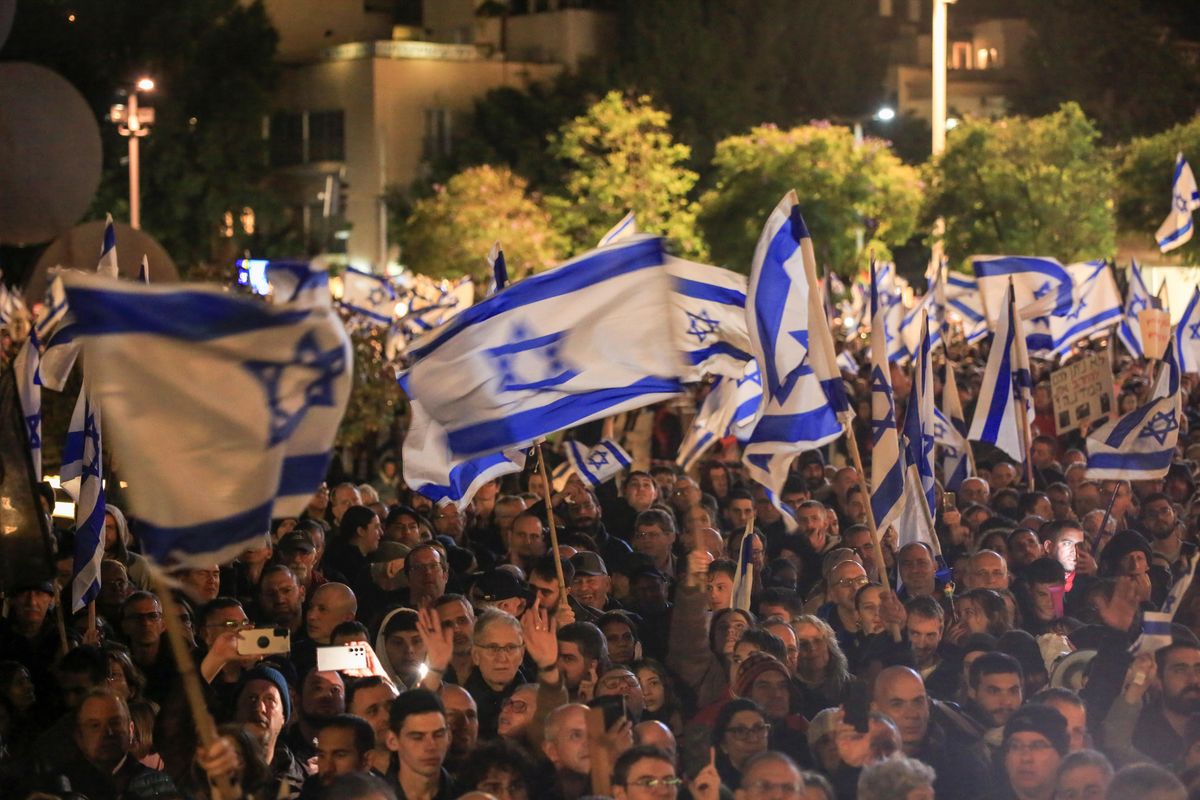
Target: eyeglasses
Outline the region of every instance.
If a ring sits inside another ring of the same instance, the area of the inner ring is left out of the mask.
[[[503,701],[501,705],[502,710],[512,709],[515,713],[522,714],[526,713],[529,709],[529,705],[526,701],[509,698]]]
[[[766,736],[771,729],[770,723],[759,723],[751,726],[733,726],[726,729],[726,733],[740,739],[745,740],[760,739]]]
[[[665,531],[658,529],[644,529],[635,532],[634,537],[636,539],[660,538],[668,535]]]
[[[1020,755],[1024,754],[1041,755],[1054,747],[1051,743],[1045,740],[1036,740],[1027,742],[1011,742],[1007,745],[1006,749],[1008,753]]]
[[[866,576],[859,576],[852,578],[846,578],[836,581],[834,585],[841,588],[862,586],[870,582]]]
[[[124,619],[133,622],[157,622],[162,620],[163,616],[161,612],[156,611],[139,614],[133,613],[125,615]]]
[[[631,785],[641,788],[653,790],[661,786],[673,789],[677,789],[683,782],[680,778],[676,777],[664,778],[658,778],[644,777],[630,782]]]
[[[786,797],[795,797],[800,795],[802,787],[798,784],[785,782],[779,783],[763,780],[759,780],[750,783],[746,788],[752,793],[760,795],[780,795]]]
[[[623,687],[638,688],[640,685],[636,678],[631,675],[615,675],[603,679],[600,683],[601,688],[608,690],[616,690]]]
[[[252,628],[254,623],[248,620],[227,620],[220,622],[210,623],[206,623],[204,627],[209,628],[221,628],[227,630],[239,630]]]
[[[507,645],[491,644],[476,644],[475,646],[484,651],[490,656],[504,655],[507,656],[515,656],[521,653],[524,649],[523,643],[521,644],[511,644]]]

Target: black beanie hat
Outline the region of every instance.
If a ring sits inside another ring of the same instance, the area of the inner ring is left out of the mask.
[[[1019,732],[1034,732],[1042,735],[1054,746],[1061,757],[1067,754],[1069,747],[1069,735],[1066,721],[1061,713],[1049,705],[1029,704],[1018,709],[1004,726],[1003,738],[1006,745],[1012,735]]]

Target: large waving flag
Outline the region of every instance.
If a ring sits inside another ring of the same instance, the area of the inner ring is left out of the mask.
[[[879,302],[875,264],[871,263],[871,308],[872,314],[871,343],[871,398],[872,420],[871,481],[871,506],[877,529],[882,532],[897,522],[903,509],[905,468],[904,458],[900,447],[894,398],[886,347],[884,315],[887,311]]]
[[[1103,259],[1089,262],[1069,265],[1065,268],[1072,277],[1074,298],[1072,309],[1064,316],[1050,318],[1050,328],[1053,339],[1053,350],[1058,356],[1066,355],[1074,343],[1110,328],[1120,322],[1122,315],[1122,301],[1118,288],[1107,263]]]
[[[958,491],[962,481],[974,474],[973,457],[967,437],[968,430],[957,387],[953,365],[947,359],[943,388],[942,409],[935,411],[936,442],[941,448],[942,481],[948,491]]]
[[[272,518],[299,515],[326,474],[336,431],[342,418],[352,383],[352,347],[327,297],[324,305],[267,304],[200,285],[143,285],[76,273],[62,276],[86,359],[90,397],[104,409],[110,443],[120,463],[146,554],[159,564],[221,562],[264,540]]]
[[[1140,358],[1144,357],[1144,352],[1138,316],[1139,311],[1155,307],[1155,300],[1144,282],[1141,270],[1134,260],[1131,265],[1128,291],[1124,311],[1124,317],[1119,326],[1117,333],[1118,337],[1129,352],[1136,357]]]
[[[40,481],[42,477],[42,408],[41,381],[39,371],[40,357],[36,330],[31,330],[29,338],[23,343],[14,361],[13,368],[16,377],[18,393],[26,425],[26,430],[30,446],[35,478]]]
[[[457,458],[450,452],[444,428],[426,412],[421,402],[410,395],[411,424],[403,442],[402,461],[405,483],[438,505],[455,504],[461,511],[469,504],[480,487],[497,477],[522,471],[527,460],[523,450],[511,450],[489,454],[469,459]],[[404,391],[409,394],[408,376],[403,376],[399,382]]]
[[[744,375],[736,381],[723,377],[718,377],[711,387],[681,444],[675,463],[685,472],[697,464],[707,450],[724,437],[733,435],[743,442],[748,439],[757,420],[762,401],[761,374],[755,361],[746,364]]]
[[[1031,354],[1048,358],[1053,355],[1054,343],[1050,328],[1050,316],[1064,316],[1070,313],[1074,297],[1072,276],[1057,260],[1050,258],[1018,256],[984,256],[972,258],[972,263],[977,279],[986,315],[995,331],[1000,316],[1004,313],[1002,299],[1011,279],[1016,308],[1020,310],[1027,351]]]
[[[987,320],[985,316],[976,278],[960,273],[947,271],[945,283],[946,312],[948,317],[957,317],[961,322],[966,340],[973,343],[984,338],[988,332]]]
[[[675,282],[671,300],[675,316],[675,338],[679,351],[684,354],[688,369],[682,378],[686,381],[698,381],[706,374],[722,375],[736,379],[742,376],[749,361],[751,345],[745,310],[747,285],[746,277],[728,270],[668,256],[666,262],[668,270]]]
[[[390,325],[394,317],[398,298],[395,289],[386,277],[363,272],[352,268],[347,268],[342,275],[342,294],[339,302],[345,308],[357,314],[370,323],[380,326]]]
[[[106,215],[106,222],[104,231],[100,258],[97,267],[97,273],[112,278],[117,278],[119,273],[117,254],[115,229],[111,213]]]
[[[1200,191],[1190,166],[1181,153],[1177,153],[1172,183],[1171,210],[1155,235],[1160,250],[1165,253],[1186,243],[1192,238],[1194,230],[1192,215],[1193,210],[1200,208]]]
[[[678,377],[683,368],[677,351],[661,344],[672,341],[671,278],[664,266],[662,242],[658,237],[642,236],[594,250],[558,267],[523,280],[463,312],[409,348],[412,365],[408,385],[433,418],[445,428],[451,453],[466,457],[530,445],[539,438],[590,421],[667,399],[683,391]]]
[[[1173,341],[1170,341],[1163,360],[1165,367],[1158,380],[1149,402],[1093,431],[1087,439],[1087,479],[1092,480],[1156,480],[1165,476],[1174,457],[1179,435],[1182,410],[1179,366]]]
[[[75,544],[72,585],[73,611],[79,611],[98,596],[100,589],[100,566],[104,556],[105,496],[103,485],[101,422],[100,409],[88,395],[88,382],[85,378],[68,430],[61,471],[61,486],[75,501]]]
[[[743,452],[749,476],[779,495],[786,480],[791,462],[801,453],[821,446],[841,436],[853,415],[846,398],[816,274],[815,254],[793,190],[778,203],[766,222],[754,255],[747,298],[747,314],[753,349],[763,377],[763,412]]]
[[[487,294],[492,295],[506,287],[509,281],[505,257],[499,241],[495,241],[486,258],[491,276],[489,288]]]
[[[1186,373],[1200,373],[1200,287],[1197,286],[1177,326],[1175,334],[1175,344],[1181,372]]]
[[[638,229],[634,212],[630,211],[600,239],[597,246],[601,247],[627,240],[638,234]]]
[[[1000,314],[987,363],[968,439],[990,443],[1002,450],[1019,462],[1025,461],[1025,446],[1028,430],[1024,435],[1020,430],[1017,402],[1026,402],[1026,419],[1032,418],[1032,380],[1023,336],[1018,335],[1018,321],[1012,287],[1004,295],[1001,308],[1008,311]]]
[[[921,323],[922,335],[913,365],[913,379],[903,427],[905,447],[905,461],[908,472],[917,476],[922,501],[926,507],[923,511],[910,507],[907,501],[901,520],[901,528],[924,524],[926,516],[932,518],[935,507],[936,478],[934,458],[937,426],[935,416],[936,408],[934,390],[930,332],[928,319],[924,318]]]
[[[593,486],[598,486],[615,477],[623,470],[631,466],[631,456],[613,439],[603,439],[594,446],[589,448],[575,440],[565,441],[564,450],[567,462],[583,479]]]

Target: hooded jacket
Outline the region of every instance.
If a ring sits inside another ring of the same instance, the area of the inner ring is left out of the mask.
[[[115,521],[118,533],[116,541],[108,555],[125,565],[131,583],[139,590],[147,591],[151,589],[151,577],[147,561],[143,556],[130,550],[132,539],[127,519],[121,509],[111,504],[106,504],[105,509],[106,514],[110,514]]]

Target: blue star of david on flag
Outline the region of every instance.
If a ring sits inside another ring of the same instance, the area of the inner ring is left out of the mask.
[[[896,425],[894,410],[893,390],[889,382],[883,375],[881,369],[875,368],[872,373],[873,380],[871,391],[881,393],[887,397],[887,406],[886,411],[882,417],[872,419],[873,442],[879,442],[884,432],[890,430],[894,430]]]
[[[390,293],[381,283],[369,293],[368,298],[372,305],[381,305],[389,299]]]
[[[1193,339],[1200,340],[1200,320],[1197,323],[1187,326],[1190,331],[1190,338]]]
[[[298,340],[292,360],[282,362],[251,360],[243,362],[243,367],[256,377],[262,386],[269,406],[269,429],[268,446],[272,447],[287,439],[302,421],[309,408],[321,406],[330,407],[334,406],[334,393],[333,380],[346,371],[344,349],[339,345],[323,351],[318,344],[314,332],[309,331]],[[298,406],[293,400],[285,407],[281,396],[281,383],[288,370],[300,370],[312,375],[300,396]]]
[[[570,369],[562,359],[560,351],[567,332],[563,331],[543,336],[533,336],[523,323],[517,323],[512,330],[509,343],[486,351],[493,363],[500,382],[501,391],[518,391],[544,389],[566,383],[579,374],[578,370]]]
[[[602,452],[594,452],[587,460],[588,464],[595,469],[600,469],[609,463],[608,453],[600,451]]]
[[[706,310],[702,310],[698,313],[686,312],[689,322],[689,327],[687,334],[697,337],[698,343],[703,344],[710,335],[714,336],[718,333],[719,327],[719,322],[711,317]]]
[[[41,436],[41,414],[34,414],[25,417],[28,428],[29,441],[31,449],[39,449],[42,447]]]
[[[1179,428],[1178,422],[1174,410],[1169,410],[1154,414],[1148,423],[1144,426],[1139,434],[1139,438],[1154,438],[1160,445],[1164,444],[1168,435]]]

